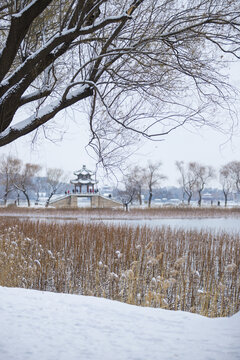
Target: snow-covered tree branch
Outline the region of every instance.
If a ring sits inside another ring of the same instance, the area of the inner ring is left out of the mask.
[[[113,155],[113,148],[122,148],[126,141],[133,138],[128,134],[132,131],[149,139],[156,139],[189,122],[221,127],[223,123],[220,118],[208,117],[210,111],[222,107],[229,110],[232,118],[232,103],[235,93],[222,69],[227,62],[240,57],[240,10],[238,2],[230,0],[108,0],[2,0],[0,7],[0,146],[5,145],[37,129],[51,120],[61,111],[73,105],[87,106],[89,110],[89,122],[92,135],[89,142],[102,160],[107,153]],[[31,107],[32,115],[26,117],[25,121],[18,122],[18,110]]]

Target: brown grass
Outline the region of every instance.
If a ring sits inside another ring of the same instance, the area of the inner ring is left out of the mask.
[[[240,208],[238,207],[233,208],[215,207],[206,207],[198,208],[200,207],[177,206],[164,206],[156,208],[132,208],[130,212],[126,212],[122,209],[102,209],[80,208],[67,208],[63,209],[47,208],[32,208],[10,207],[0,207],[0,216],[9,216],[13,215],[31,217],[40,217],[38,216],[53,218],[51,217],[72,218],[81,218],[122,219],[128,218],[135,219],[170,218],[187,218],[230,217],[240,217]]]
[[[62,224],[29,221],[9,218],[1,218],[0,223],[0,286],[22,287],[59,292],[98,296],[138,305],[158,307],[168,309],[189,311],[212,317],[232,315],[240,310],[240,235],[230,235],[224,232],[220,233],[174,230],[168,228],[152,229],[145,227],[132,228],[127,226],[108,226],[103,224],[85,223]]]

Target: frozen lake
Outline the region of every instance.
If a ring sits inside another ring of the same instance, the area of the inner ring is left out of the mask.
[[[240,218],[190,218],[186,219],[180,218],[165,218],[163,219],[144,219],[138,220],[140,219],[108,220],[104,219],[100,221],[107,224],[123,224],[135,226],[147,226],[154,227],[169,226],[172,228],[183,228],[187,230],[193,229],[198,230],[208,230],[223,231],[232,232],[236,233],[236,232],[240,233]]]
[[[215,218],[211,217],[205,218],[164,218],[142,219],[137,219],[133,217],[119,219],[99,217],[91,217],[85,216],[81,217],[72,215],[73,216],[43,216],[41,215],[37,216],[25,215],[21,216],[17,215],[7,214],[1,215],[0,213],[0,217],[3,216],[12,217],[24,220],[37,221],[43,221],[51,223],[60,223],[58,224],[68,223],[85,222],[111,224],[119,225],[138,226],[148,226],[153,228],[158,227],[165,226],[169,226],[172,228],[182,228],[188,230],[192,229],[197,230],[203,230],[226,231],[229,233],[240,233],[240,217],[223,217]]]

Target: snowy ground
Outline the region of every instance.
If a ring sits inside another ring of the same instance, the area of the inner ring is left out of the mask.
[[[240,312],[230,318],[220,318],[212,319],[188,313],[149,308],[142,308],[104,299],[74,295],[60,294],[13,288],[6,288],[0,287],[0,360],[76,360],[100,359],[107,360],[142,360],[172,360],[176,359],[187,360],[231,360],[240,359]]]

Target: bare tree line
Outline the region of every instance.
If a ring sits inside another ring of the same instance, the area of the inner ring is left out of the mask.
[[[197,193],[198,201],[198,206],[202,206],[202,193],[211,180],[219,180],[224,196],[224,204],[227,206],[229,195],[234,192],[240,194],[240,161],[232,161],[220,167],[219,172],[218,172],[211,166],[201,164],[197,162],[192,162],[184,163],[184,161],[176,161],[175,166],[180,175],[178,182],[182,190],[182,200],[186,199],[188,205],[190,205],[193,195]],[[143,189],[148,191],[148,207],[151,207],[153,190],[168,178],[161,172],[161,162],[153,163],[149,162],[146,167],[135,166],[128,171],[123,180],[126,189],[121,194],[126,206],[133,201],[138,201],[139,205],[142,205],[142,197]]]
[[[21,160],[15,157],[3,155],[0,159],[0,183],[3,188],[3,198],[4,204],[6,206],[9,195],[13,193],[16,197],[17,195],[16,204],[20,204],[19,203],[20,194],[22,193],[27,201],[27,205],[30,206],[30,200],[29,193],[32,191],[36,192],[36,204],[39,200],[39,195],[44,184],[48,191],[48,195],[45,206],[48,207],[52,197],[57,191],[60,187],[63,182],[66,181],[66,176],[62,169],[54,168],[47,168],[44,177],[39,177],[38,175],[42,169],[41,165],[28,163],[24,164]]]
[[[187,197],[188,206],[195,191],[198,195],[198,205],[201,206],[202,202],[202,193],[208,181],[214,179],[216,175],[215,171],[212,166],[207,166],[200,164],[196,162],[190,162],[184,166],[184,162],[177,161],[176,166],[181,176],[179,180],[179,184],[180,184],[183,190],[183,197],[186,193]]]
[[[135,166],[125,175],[124,179],[125,190],[119,193],[125,206],[127,211],[129,205],[133,200],[137,199],[140,205],[142,205],[142,192],[143,188],[147,188],[148,194],[148,207],[151,207],[153,192],[154,187],[159,186],[162,180],[166,179],[166,176],[162,174],[160,170],[162,163],[160,162],[153,163],[149,161],[146,167]]]
[[[218,174],[212,166],[207,166],[194,162],[190,162],[187,164],[178,161],[176,164],[178,170],[181,176],[179,180],[179,183],[183,189],[183,193],[187,195],[187,201],[189,205],[194,191],[198,193],[198,205],[201,206],[202,198],[202,192],[210,180],[218,178],[220,184],[224,195],[224,200],[225,206],[227,206],[228,198],[231,193],[240,193],[240,161],[232,161],[220,167]]]
[[[19,159],[15,157],[3,155],[0,160],[0,184],[3,189],[3,201],[6,206],[10,193],[17,197],[16,203],[19,203],[20,194],[23,194],[29,207],[30,203],[29,193],[33,190],[36,194],[36,203],[39,203],[39,195],[43,188],[47,191],[48,195],[44,206],[48,207],[52,198],[67,180],[64,170],[57,168],[46,168],[44,177],[39,175],[43,168],[38,164],[24,163]],[[223,192],[225,207],[227,205],[230,194],[235,193],[240,193],[240,161],[232,161],[224,165],[217,171],[211,166],[201,164],[197,162],[192,162],[184,163],[184,161],[176,161],[175,165],[179,175],[178,182],[182,190],[182,200],[186,199],[187,204],[190,205],[193,195],[197,194],[198,200],[198,205],[202,206],[202,193],[211,180],[219,180]],[[124,190],[119,190],[118,194],[127,210],[130,203],[137,201],[141,207],[143,203],[143,192],[148,194],[147,205],[151,207],[154,190],[162,185],[163,181],[167,180],[167,176],[161,172],[162,162],[152,162],[149,161],[146,166],[135,166],[131,167],[123,178]]]

